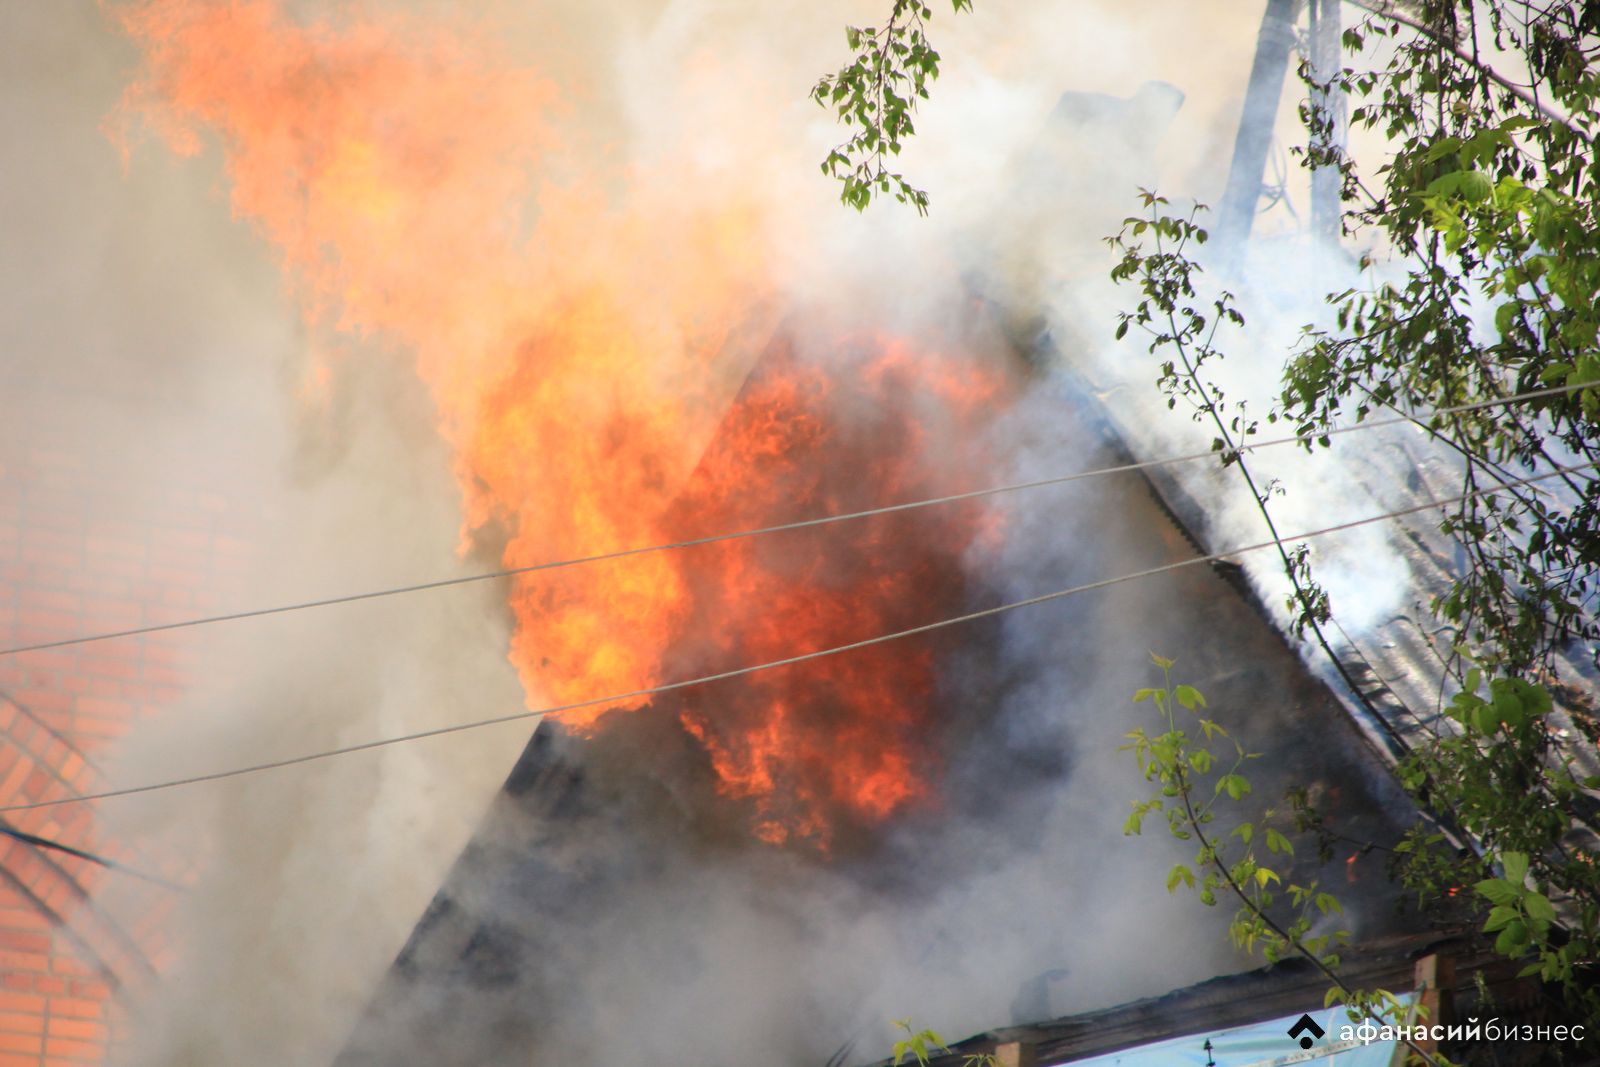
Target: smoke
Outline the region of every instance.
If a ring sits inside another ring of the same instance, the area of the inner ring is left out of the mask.
[[[690,481],[746,375],[773,336],[960,338],[990,371],[1048,327],[1071,365],[1148,393],[1139,361],[1099,343],[1108,301],[1080,283],[1106,269],[1096,239],[1115,228],[1139,182],[1166,181],[1207,198],[1217,188],[1255,20],[1232,3],[1045,3],[933,22],[947,68],[901,166],[934,194],[934,216],[844,210],[815,164],[844,135],[804,94],[841,57],[841,25],[875,16],[844,2],[772,7],[707,1],[517,4],[367,3],[226,4],[157,0],[115,7],[14,5],[1,17],[34,59],[5,67],[12,149],[53,275],[9,252],[24,339],[115,399],[130,425],[172,445],[125,475],[146,484],[220,477],[261,516],[240,605],[283,602],[653,541],[653,519]],[[502,1062],[536,1041],[542,1063],[731,1062],[758,1054],[819,1061],[850,1039],[862,1059],[885,1048],[887,1020],[909,1014],[952,1035],[1160,992],[1236,966],[1217,916],[1161,888],[1178,846],[1120,834],[1128,803],[1146,788],[1116,747],[1134,723],[1127,694],[1149,680],[1145,649],[1176,655],[1229,721],[1271,738],[1295,737],[1324,696],[1292,680],[1292,657],[1213,574],[1201,570],[1013,615],[971,632],[938,670],[937,806],[911,809],[859,855],[774,850],[714,823],[705,755],[676,730],[673,701],[639,709],[560,752],[585,775],[579,809],[529,813],[494,795],[529,732],[513,725],[104,805],[106,831],[195,862],[195,886],[174,905],[168,975],[140,998],[130,1063],[315,1063],[333,1060],[484,812],[489,881],[461,893],[507,944],[533,946],[497,993],[443,993],[451,1015],[374,1015],[386,1041],[441,1041],[443,1062]],[[656,585],[492,584],[230,625],[196,638],[193,684],[118,749],[115,781],[138,784],[619,690],[654,670],[634,607],[679,580],[665,563]],[[1164,563],[1184,545],[1139,481],[1129,478],[996,502],[999,536],[964,546],[966,608]],[[1044,373],[975,439],[950,426],[924,443],[923,472],[982,470],[989,485],[1118,461],[1065,381]],[[1334,739],[1263,774],[1258,790],[1309,776],[1390,803],[1381,786],[1353,778],[1353,744]],[[1135,101],[1134,120],[1088,135],[1051,118],[1065,89]],[[606,651],[565,682],[537,670],[555,616],[574,649]],[[1187,439],[1160,433],[1137,443],[1157,454]],[[74,302],[43,279],[75,279]],[[504,449],[502,430],[540,431]]]
[[[3,252],[5,356],[0,361],[4,492],[79,508],[89,537],[149,554],[145,575],[85,589],[86,603],[134,604],[132,617],[86,611],[69,633],[113,629],[455,574],[459,500],[427,397],[406,365],[381,352],[353,353],[334,387],[312,407],[303,402],[311,343],[271,254],[230,212],[219,167],[143,150],[125,167],[104,130],[139,56],[97,3],[7,5],[0,15],[0,105],[6,177],[0,189],[13,238]],[[172,968],[161,987],[127,990],[145,1045],[126,1054],[171,1063],[327,1061],[517,754],[525,731],[488,731],[452,743],[354,760],[332,775],[292,771],[100,805],[100,840],[129,850],[132,866],[192,874],[193,888],[171,895],[113,873],[100,880],[96,905]],[[154,640],[126,660],[149,673],[176,656],[182,680],[171,700],[146,703],[125,744],[94,752],[118,785],[215,770],[464,719],[517,704],[519,690],[504,668],[504,591],[485,588],[422,602],[406,613],[359,607],[195,630]],[[0,666],[7,687],[71,693],[73,655],[12,656]],[[199,574],[195,590],[157,574],[156,550],[201,521],[200,541],[163,565]],[[62,452],[82,465],[61,485],[31,457]],[[97,583],[110,571],[89,562]]]

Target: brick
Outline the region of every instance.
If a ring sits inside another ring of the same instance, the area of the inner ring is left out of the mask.
[[[81,600],[81,610],[85,618],[95,621],[97,628],[111,628],[128,625],[138,625],[144,617],[144,604],[137,600],[107,593],[103,590],[93,590],[94,595],[86,595]]]
[[[30,772],[32,767],[31,761],[20,760],[4,778],[0,780],[0,798],[8,800],[14,798],[18,795],[18,790]]]
[[[63,995],[68,992],[68,982],[63,978],[51,976],[41,976],[35,979],[35,988],[40,992],[52,997]]]
[[[110,1001],[113,992],[109,984],[103,980],[93,979],[79,979],[71,982],[70,987],[73,996],[78,998],[102,1000]]]
[[[19,641],[23,644],[56,640],[63,638],[79,636],[84,629],[82,621],[76,614],[36,608],[19,611],[16,626]]]
[[[83,735],[89,739],[114,739],[124,737],[131,731],[133,724],[130,719],[121,717],[114,718],[78,715],[72,719],[73,733]]]
[[[48,732],[30,718],[26,718],[14,724],[11,734],[13,740],[31,751],[35,751],[45,743],[49,736]]]
[[[20,531],[24,544],[31,538],[65,540],[76,540],[83,535],[84,522],[81,514],[53,509],[39,509],[30,507],[25,514],[25,524]]]
[[[85,670],[102,677],[124,680],[138,679],[140,672],[140,668],[137,662],[98,655],[93,661],[85,664]]]
[[[100,675],[86,675],[82,677],[83,687],[77,692],[99,698],[122,700],[126,695],[126,687],[124,680]]]
[[[76,552],[63,547],[60,543],[44,544],[31,544],[24,542],[18,557],[24,568],[24,573],[28,573],[26,569],[33,567],[45,567],[60,568],[63,573],[68,572],[81,564],[83,557]]]
[[[89,998],[60,996],[52,996],[49,1000],[49,1010],[51,1014],[83,1019],[101,1019],[104,1014],[104,1005],[101,1001]]]
[[[51,927],[49,919],[32,907],[22,907],[0,906],[0,926],[13,930],[47,930]],[[0,1010],[7,1010],[1,1001]]]
[[[59,763],[59,771],[62,777],[69,783],[75,786],[81,784],[78,780],[84,771],[88,769],[86,762],[81,755],[75,752],[71,752]]]
[[[70,649],[51,649],[31,652],[27,656],[29,665],[36,669],[62,671],[75,671],[79,660],[77,651]]]
[[[121,582],[123,588],[130,588],[132,584],[144,580],[146,573],[143,561],[111,556],[101,556],[90,560],[86,572],[94,583],[117,581]]]
[[[51,935],[47,933],[9,929],[0,929],[0,950],[15,950],[20,952],[45,954],[51,950]]]
[[[125,598],[131,596],[132,585],[124,578],[108,576],[102,573],[85,569],[71,571],[66,577],[59,587],[75,591],[93,593],[114,598]]]
[[[0,1033],[0,1051],[37,1054],[43,1049],[42,1037],[35,1035]]]
[[[168,667],[146,664],[142,671],[141,679],[146,682],[158,685],[169,686],[183,686],[188,680],[183,672]]]
[[[25,611],[42,610],[76,615],[81,614],[83,607],[83,600],[78,594],[54,589],[43,589],[35,585],[23,590],[19,599]]]
[[[23,786],[24,793],[31,798],[44,798],[46,792],[53,782],[53,777],[48,771],[41,767],[35,767],[27,778]]]
[[[0,1052],[0,1067],[40,1067],[41,1062],[37,1055],[26,1055],[7,1052]],[[56,1067],[56,1064],[46,1063],[44,1067]],[[77,1067],[77,1065],[71,1065],[71,1067]]]
[[[28,994],[12,991],[0,991],[0,1011],[21,1014],[40,1014],[44,1012],[47,1000],[42,996]],[[28,984],[31,989],[31,979]]]
[[[27,972],[39,974],[49,972],[50,961],[47,955],[36,952],[23,952],[0,949],[0,970],[11,972]]]
[[[32,885],[33,892],[48,906],[59,914],[65,914],[82,899],[71,882],[63,880],[59,874],[46,868],[46,877]],[[42,992],[60,992],[52,986],[46,987],[44,977],[35,981],[35,988]]]
[[[71,699],[69,695],[53,688],[45,689],[26,688],[17,690],[14,695],[17,702],[35,712],[48,711],[65,711],[71,707]]]
[[[54,960],[54,970],[58,973],[83,977],[94,977],[97,973],[93,967],[70,955],[57,955]]]
[[[153,562],[147,566],[145,572],[149,581],[158,587],[173,586],[187,588],[193,588],[207,583],[210,569],[206,560],[192,555],[186,555],[160,563]]]
[[[108,1033],[107,1028],[103,1023],[57,1016],[52,1016],[49,1020],[47,1031],[48,1036],[76,1039],[88,1041],[103,1042],[107,1039]]]
[[[97,1061],[103,1058],[105,1050],[103,1045],[85,1041],[51,1037],[45,1041],[45,1051],[48,1056],[65,1057],[75,1057],[85,1060]]]
[[[77,573],[77,568],[42,564],[31,564],[22,568],[23,580],[31,588],[73,591],[70,584],[73,574]]]
[[[130,717],[133,713],[133,705],[123,700],[92,696],[80,696],[75,699],[75,709],[79,716],[122,717]]]
[[[39,1013],[20,1013],[0,1012],[0,1032],[15,1033],[36,1034],[40,1032],[44,1019]]]
[[[84,540],[84,558],[94,565],[107,558],[131,561],[146,559],[147,547],[139,540],[121,537],[87,536]]]

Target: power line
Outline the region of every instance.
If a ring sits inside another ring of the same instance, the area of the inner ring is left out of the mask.
[[[58,851],[98,865],[107,869],[131,876],[174,891],[182,891],[183,887],[165,879],[141,871],[97,854],[5,825],[0,824],[0,834],[38,848]],[[91,799],[86,796],[68,799]]]
[[[0,814],[139,794],[247,775],[475,729],[672,692],[837,655],[991,617],[1075,595],[1276,546],[1291,541],[1303,541],[1450,505],[1600,466],[1600,461],[1557,468],[1544,474],[1500,483],[1454,496],[1300,533],[1287,538],[1266,540],[1219,553],[1194,557],[1110,578],[1100,580],[833,647],[712,674],[611,695],[404,734],[226,770],[71,797],[0,807]]]
[[[439,589],[538,572],[611,561],[639,555],[686,549],[716,543],[798,530],[1009,493],[1066,484],[1102,476],[1134,472],[1218,456],[1215,448],[1161,459],[1142,461],[1064,475],[751,529],[498,570],[268,607],[2,648],[0,657],[275,615]],[[1437,409],[1428,414],[1407,414],[1330,429],[1311,438],[1294,435],[1258,441],[1241,450],[1247,454],[1259,449],[1294,443],[1306,444],[1322,438],[1426,420],[1576,391],[1594,383],[1545,388],[1496,399]]]

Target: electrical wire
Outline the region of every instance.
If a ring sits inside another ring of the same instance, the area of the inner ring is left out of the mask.
[[[183,887],[171,881],[147,873],[94,853],[8,826],[0,825],[0,836],[8,837],[38,848],[58,851],[95,864],[107,869],[131,876],[174,891],[183,891]]]
[[[1,648],[0,657],[320,608],[439,589],[533,573],[617,560],[638,555],[686,549],[710,544],[798,530],[1033,489],[1055,486],[1102,476],[1135,472],[1218,456],[1215,448],[1159,459],[1136,462],[1058,476],[751,529],[466,575],[319,599]],[[1334,428],[1310,438],[1296,435],[1258,441],[1241,450],[1242,454],[1290,443],[1305,443],[1350,433],[1421,421],[1576,391],[1594,383],[1549,387],[1496,399],[1437,409],[1427,414],[1406,414]]]
[[[1284,544],[1303,541],[1451,505],[1599,466],[1600,461],[1558,468],[1540,475],[1504,482],[1451,497],[1296,534],[1287,538],[1276,538],[1079,585],[862,640],[730,670],[589,699],[413,732],[241,767],[59,799],[0,806],[0,814],[141,794],[254,774],[395,745],[591,707],[625,702],[798,664],[919,635],[1096,590]]]

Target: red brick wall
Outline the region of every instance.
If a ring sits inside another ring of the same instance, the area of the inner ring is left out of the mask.
[[[219,472],[206,476],[182,460],[193,452],[140,453],[139,415],[108,431],[123,405],[80,389],[11,382],[0,419],[0,648],[204,615],[237,603],[236,581],[248,561],[250,532]],[[176,903],[173,890],[9,838],[0,838],[0,1066],[100,1063],[128,1025],[123,1002],[163,964],[162,924]],[[0,657],[0,805],[69,797],[108,786],[95,762],[106,746],[180,698],[191,670],[192,637],[179,631]],[[151,856],[97,834],[93,803],[75,803],[0,816],[20,830],[93,851],[166,879],[183,880],[183,858]],[[118,893],[117,919],[97,903],[108,889]]]

